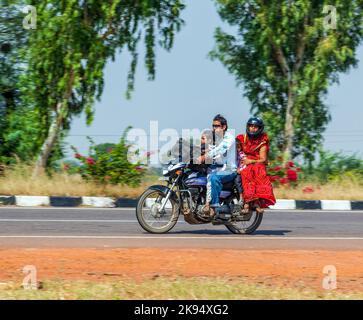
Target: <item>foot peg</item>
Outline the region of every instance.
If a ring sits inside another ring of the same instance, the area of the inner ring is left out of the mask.
[[[232,216],[231,212],[231,208],[227,205],[225,205],[215,208],[216,215],[215,216],[213,219],[212,224],[222,224],[229,221],[230,220]]]
[[[221,213],[223,214],[216,214],[215,219],[218,220],[216,219],[221,220],[225,220],[225,221],[230,219],[232,216],[231,214],[225,214]]]

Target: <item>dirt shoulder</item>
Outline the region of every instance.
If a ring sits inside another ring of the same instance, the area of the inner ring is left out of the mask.
[[[122,277],[132,278],[138,281],[162,276],[171,277],[208,277],[241,278],[249,282],[288,288],[310,288],[314,290],[322,290],[323,268],[327,265],[334,265],[337,270],[337,277],[338,291],[345,292],[363,292],[363,251],[316,251],[294,250],[231,250],[209,249],[130,249],[60,249],[0,249],[0,281],[4,282],[9,281],[21,283],[24,276],[22,270],[25,265],[36,265],[38,280],[89,280],[99,282]]]

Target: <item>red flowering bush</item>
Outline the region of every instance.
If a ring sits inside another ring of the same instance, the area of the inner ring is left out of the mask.
[[[288,178],[280,178],[277,180],[280,184],[284,185],[289,183],[289,182]]]
[[[84,179],[96,181],[101,183],[124,184],[132,186],[136,186],[140,184],[142,178],[146,172],[146,168],[140,163],[132,163],[128,161],[128,154],[130,146],[126,141],[125,132],[119,143],[115,144],[106,143],[97,145],[89,138],[91,145],[89,151],[89,155],[85,156],[80,154],[76,148],[72,147],[73,151],[75,152],[74,157],[81,162],[81,166],[79,168],[79,172]]]
[[[79,173],[79,166],[78,161],[74,160],[63,160],[59,162],[58,161],[55,171],[61,173],[65,173],[69,175],[75,174]]]
[[[296,185],[298,181],[298,172],[301,172],[301,169],[296,167],[295,163],[291,161],[287,162],[284,166],[280,164],[277,163],[268,168],[268,173],[270,181],[272,182],[274,186],[285,185]]]
[[[91,166],[91,165],[95,165],[96,163],[96,162],[92,157],[88,157],[87,159],[86,157],[86,163]]]
[[[306,187],[302,189],[303,193],[313,193],[314,191],[315,190],[311,187]]]
[[[286,171],[287,177],[287,178],[289,181],[296,182],[298,178],[297,171],[295,170],[289,169]]]

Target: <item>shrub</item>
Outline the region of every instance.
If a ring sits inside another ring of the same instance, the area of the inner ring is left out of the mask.
[[[88,155],[86,156],[79,153],[76,148],[71,146],[75,153],[74,157],[80,161],[82,165],[79,167],[79,171],[83,179],[95,181],[100,183],[123,184],[131,186],[137,186],[141,183],[142,177],[146,174],[146,169],[143,164],[139,162],[135,164],[129,162],[127,157],[131,145],[126,142],[126,135],[129,128],[127,128],[124,132],[120,140],[117,144],[111,144],[111,143],[95,145],[94,141],[88,137],[91,144]]]
[[[285,166],[281,164],[283,160],[279,157],[272,161],[268,169],[269,177],[274,186],[285,185],[295,186],[299,182],[313,182],[321,184],[325,184],[329,182],[339,182],[347,179],[360,184],[363,184],[363,160],[354,155],[348,155],[338,152],[320,151],[316,161],[300,166],[293,162],[288,162]],[[303,192],[307,193],[314,192],[308,189]]]
[[[319,160],[314,162],[310,165],[304,166],[303,169],[303,174],[302,178],[305,180],[316,180],[321,183],[326,183],[332,181],[338,181],[345,177],[349,177],[353,180],[363,183],[363,160],[359,158],[355,155],[346,155],[339,152],[320,151],[319,156]]]
[[[80,167],[81,165],[78,160],[61,160],[56,162],[56,166],[54,168],[54,172],[61,173],[66,173],[71,175],[74,174],[78,174],[80,171]]]
[[[273,161],[270,165],[267,170],[270,180],[273,184],[275,187],[281,185],[287,185],[294,186],[297,184],[298,180],[298,174],[301,170],[300,168],[296,167],[295,163],[290,161],[284,165],[281,164],[281,158],[276,159],[278,160]]]

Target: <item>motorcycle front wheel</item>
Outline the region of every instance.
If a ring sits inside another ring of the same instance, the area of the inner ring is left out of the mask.
[[[179,214],[179,208],[177,202],[170,198],[168,200],[163,211],[160,210],[162,205],[162,200],[166,198],[166,194],[165,194],[159,190],[155,190],[147,189],[140,197],[137,205],[136,212],[136,216],[139,223],[142,228],[146,231],[150,233],[154,233],[159,234],[166,233],[172,229],[177,222]]]

